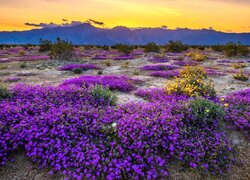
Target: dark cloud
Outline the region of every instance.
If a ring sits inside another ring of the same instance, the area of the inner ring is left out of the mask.
[[[61,24],[51,23],[53,22],[49,23],[32,23],[26,22],[25,25],[30,26],[42,28],[47,28],[64,27],[68,27],[77,26],[82,24],[86,24],[86,23],[94,25],[104,26],[104,23],[99,21],[96,21],[92,19],[90,19],[84,22],[80,21],[74,21],[68,22],[68,20],[66,19],[62,19],[63,22],[66,22]]]
[[[97,25],[104,26],[105,25],[104,22],[97,21],[92,19],[90,19],[86,21],[88,23]]]
[[[41,23],[37,24],[33,23],[27,23],[29,22],[25,23],[25,25],[30,26],[36,27],[47,28],[52,28],[60,26],[54,23],[47,23],[49,24],[45,23]]]

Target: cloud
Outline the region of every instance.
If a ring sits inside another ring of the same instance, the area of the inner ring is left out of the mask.
[[[86,21],[88,23],[97,25],[104,26],[105,25],[104,22],[97,21],[92,19],[90,19]]]
[[[23,24],[27,26],[32,26],[38,28],[47,28],[64,27],[68,27],[77,26],[83,24],[87,24],[85,23],[95,25],[104,26],[104,22],[97,21],[92,19],[88,19],[87,21],[74,21],[68,22],[68,20],[67,19],[63,19],[61,20],[65,23],[60,24],[52,23],[54,22],[48,23],[33,23],[27,22]]]
[[[48,23],[38,23],[40,24],[31,23],[27,22],[26,24],[25,22],[25,25],[30,26],[36,27],[47,28],[54,28],[60,26],[58,24],[52,23],[53,22],[46,24]]]

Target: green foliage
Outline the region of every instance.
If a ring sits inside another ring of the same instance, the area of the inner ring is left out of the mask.
[[[27,63],[25,62],[24,62],[20,64],[20,68],[26,68],[27,67]]]
[[[109,46],[103,45],[105,46],[100,47],[104,50],[107,51],[109,50]]]
[[[227,57],[233,57],[240,56],[238,57],[247,56],[249,53],[249,51],[247,47],[242,45],[240,42],[236,43],[230,42],[226,44],[224,48],[224,52]]]
[[[100,75],[104,74],[103,73],[103,70],[98,70],[97,74]]]
[[[0,100],[11,96],[11,94],[6,85],[4,85],[0,80]]]
[[[224,48],[224,45],[212,45],[211,47],[214,51],[219,52],[223,52]]]
[[[73,58],[74,56],[75,58],[75,53],[73,45],[68,41],[62,40],[59,38],[57,38],[56,42],[53,44],[52,45],[50,53],[51,58],[57,59],[60,60],[69,60]]]
[[[25,54],[26,53],[22,50],[21,50],[17,53],[21,56],[24,56]]]
[[[51,50],[52,46],[53,45],[51,41],[47,40],[40,39],[40,43],[39,52],[46,52]]]
[[[144,46],[144,50],[146,53],[151,52],[159,52],[160,51],[160,47],[156,44],[153,42],[152,42],[148,43],[148,44]]]
[[[127,61],[125,62],[123,62],[121,66],[122,68],[127,69],[129,66],[129,62]]]
[[[189,101],[188,106],[189,108],[189,112],[192,117],[193,123],[194,126],[198,127],[202,126],[209,127],[210,125],[215,123],[214,120],[220,121],[224,119],[225,113],[224,109],[220,106],[206,99],[200,98],[202,97],[198,97],[194,99]]]
[[[184,44],[180,41],[169,41],[169,42],[166,46],[166,51],[169,52],[173,52],[177,53],[185,51],[188,49],[188,46]]]
[[[0,65],[0,70],[7,69],[9,67],[7,65],[1,64]]]
[[[72,73],[79,74],[80,74],[84,71],[80,68],[76,68],[72,70],[74,72]]]
[[[107,66],[110,67],[112,64],[113,63],[109,60],[105,60],[103,63]]]
[[[116,104],[117,98],[116,94],[111,91],[107,88],[104,88],[104,87],[100,85],[96,85],[95,88],[94,86],[91,92],[92,96],[96,99],[95,100],[101,104],[102,103],[108,104],[112,106]]]
[[[133,48],[132,46],[124,44],[117,44],[112,47],[112,48],[116,49],[120,52],[126,54],[130,54],[132,52]]]
[[[242,70],[237,73],[233,75],[233,78],[237,80],[243,81],[247,81],[249,78],[249,76],[245,75],[247,74],[244,74]]]

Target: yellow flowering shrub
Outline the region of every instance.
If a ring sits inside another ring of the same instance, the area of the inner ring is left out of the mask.
[[[198,51],[193,51],[186,54],[186,56],[188,56],[192,58],[193,60],[198,61],[203,61],[207,59],[207,57],[202,53]]]
[[[187,66],[180,70],[180,74],[179,78],[175,78],[174,80],[170,81],[167,82],[167,84],[166,89],[168,93],[172,93],[185,94],[189,96],[193,96],[197,95],[215,97],[216,93],[213,86],[211,82],[206,81],[207,76],[205,71],[204,68],[197,66]]]
[[[247,81],[249,78],[249,76],[243,73],[242,69],[241,71],[240,71],[237,73],[233,75],[233,78],[237,80],[243,81]]]
[[[234,63],[230,65],[232,66],[231,67],[236,69],[240,69],[246,67],[246,64],[242,63]]]

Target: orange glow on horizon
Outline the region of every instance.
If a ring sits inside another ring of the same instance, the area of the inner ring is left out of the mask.
[[[35,27],[25,25],[23,24],[28,22],[37,24],[42,23],[48,23],[52,22],[58,24],[62,24],[63,23],[62,19],[66,19],[69,21],[80,21],[84,22],[88,19],[92,19],[106,23],[104,27],[111,28],[116,26],[139,27],[160,27],[164,25],[171,29],[174,29],[178,27],[183,28],[199,29],[212,27],[216,30],[227,32],[250,32],[250,2],[232,0],[228,1],[222,0],[154,0],[18,0],[2,0],[0,3],[0,31],[27,30],[36,28]]]

